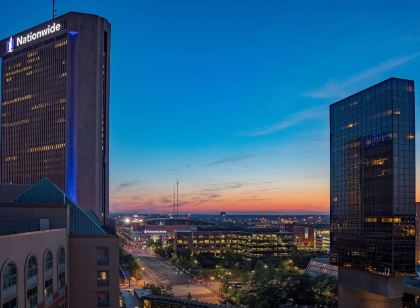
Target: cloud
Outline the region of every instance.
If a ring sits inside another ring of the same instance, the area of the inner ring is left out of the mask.
[[[302,93],[302,95],[315,98],[325,98],[344,97],[346,96],[364,83],[370,81],[375,78],[416,58],[420,55],[420,51],[409,55],[391,59],[371,68],[361,72],[347,79],[340,81],[330,80],[324,85],[320,88]]]
[[[119,183],[115,185],[112,185],[112,192],[114,193],[119,192],[126,189],[136,185],[140,183],[140,180],[136,179],[133,179],[133,180],[122,182]]]
[[[278,122],[263,129],[248,133],[242,134],[252,137],[269,135],[270,134],[275,133],[296,125],[304,121],[314,119],[327,114],[328,110],[325,106],[318,106],[311,108],[307,109],[297,112]]]
[[[219,159],[208,164],[205,166],[215,166],[228,163],[236,162],[245,160],[250,158],[254,156],[252,155],[238,155],[234,156],[231,156]]]

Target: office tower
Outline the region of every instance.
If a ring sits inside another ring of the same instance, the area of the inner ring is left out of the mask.
[[[399,299],[401,277],[414,273],[415,259],[415,140],[414,81],[391,78],[330,105],[330,166],[331,178],[330,187],[331,219],[331,262],[339,266],[340,293],[354,299],[361,294],[353,291],[358,290],[370,292],[369,296],[378,295],[386,302],[388,298]],[[352,302],[356,304],[369,305],[362,302]]]
[[[50,179],[82,208],[91,209],[103,220],[108,216],[109,209],[108,190],[109,82],[110,48],[110,35],[111,27],[108,21],[98,16],[71,12],[12,36],[0,42],[1,70],[1,125],[0,148],[0,183],[25,184],[34,183],[45,177]]]

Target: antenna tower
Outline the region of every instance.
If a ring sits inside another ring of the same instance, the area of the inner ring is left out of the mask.
[[[177,211],[176,216],[179,216],[179,181],[177,178],[176,187],[176,213]]]

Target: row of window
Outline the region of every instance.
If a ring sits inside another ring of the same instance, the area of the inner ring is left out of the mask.
[[[18,269],[16,264],[13,260],[9,260],[4,266],[1,274],[2,280],[2,284],[0,296],[1,302],[3,308],[17,308],[18,284]],[[38,276],[39,270],[38,261],[36,257],[33,255],[28,258],[25,269],[25,283],[20,285],[25,285],[26,303],[26,308],[38,308]],[[44,301],[46,305],[52,302],[54,293],[53,286],[53,282],[54,278],[53,273],[53,260],[54,258],[52,252],[48,250],[44,255],[43,262],[43,288]],[[62,246],[58,251],[57,257],[58,259],[57,263],[58,267],[57,271],[58,275],[58,289],[60,293],[65,292],[65,251]]]

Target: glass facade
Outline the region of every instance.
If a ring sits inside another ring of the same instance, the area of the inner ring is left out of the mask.
[[[183,231],[176,232],[175,245],[175,249],[182,248],[190,249],[193,253],[206,252],[211,252],[218,254],[229,251],[239,254],[246,259],[265,257],[277,258],[289,256],[293,243],[293,237],[291,233],[276,231],[267,229],[259,231],[233,231],[223,230],[183,232]]]
[[[65,170],[66,158],[65,154],[67,73],[67,36],[65,34],[54,39],[47,40],[25,51],[4,57],[2,68],[1,132],[1,166],[0,183],[32,183],[40,180],[44,177],[48,177],[62,189],[65,189]]]
[[[414,81],[391,78],[342,100],[330,106],[330,157],[331,263],[344,267],[389,276],[399,276],[413,273],[415,262],[415,140]]]

